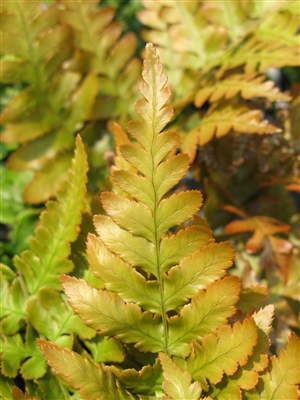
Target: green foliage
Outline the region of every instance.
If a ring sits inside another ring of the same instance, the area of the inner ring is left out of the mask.
[[[72,347],[75,333],[84,339],[94,337],[95,331],[87,327],[83,323],[74,313],[62,295],[57,291],[61,288],[59,278],[61,271],[72,271],[74,267],[72,262],[67,258],[70,254],[70,243],[75,241],[78,235],[81,221],[81,213],[84,209],[84,203],[87,166],[86,156],[81,140],[79,136],[76,141],[76,149],[72,167],[68,174],[68,180],[64,182],[62,189],[57,194],[57,200],[48,202],[45,210],[40,217],[40,223],[35,232],[35,237],[31,238],[29,242],[30,249],[15,257],[14,263],[17,274],[3,265],[1,269],[2,300],[1,304],[2,358],[1,372],[5,377],[15,378],[19,372],[25,380],[38,379],[41,392],[50,394],[43,394],[43,398],[48,399],[53,392],[47,385],[54,385],[53,390],[62,395],[61,383],[56,381],[52,384],[49,377],[45,378],[47,370],[45,359],[37,346],[36,339],[40,336],[47,338],[63,346]],[[41,396],[40,391],[33,390],[32,394]],[[45,380],[49,382],[43,387]]]
[[[82,399],[86,398],[177,399],[220,399],[297,398],[298,339],[294,333],[299,330],[299,217],[294,192],[299,192],[299,57],[298,34],[299,4],[293,0],[274,2],[263,0],[215,2],[207,1],[180,2],[172,1],[57,0],[31,3],[26,0],[12,0],[1,8],[1,122],[1,174],[2,178],[1,227],[1,349],[2,353],[1,396],[5,399]],[[129,122],[127,135],[123,130],[130,119],[135,118],[134,105],[141,79],[141,55],[146,58],[141,89],[144,99],[137,102],[136,109],[142,119]],[[170,93],[153,47],[149,44],[143,53],[144,40],[154,43],[169,78]],[[175,115],[165,104],[169,97]],[[48,368],[41,347],[53,369]],[[74,139],[80,132],[85,150],[79,139]],[[279,82],[273,73],[282,74]]]
[[[156,398],[169,399],[206,398],[239,398],[258,393],[269,398],[280,399],[284,389],[288,390],[292,399],[297,399],[298,368],[299,342],[296,335],[292,335],[286,349],[281,352],[279,358],[273,357],[268,360],[269,334],[274,311],[272,306],[245,315],[237,308],[240,292],[240,280],[235,276],[226,276],[226,270],[231,266],[234,252],[230,242],[213,243],[211,233],[201,218],[195,215],[202,203],[202,195],[196,191],[179,192],[172,195],[167,194],[187,172],[189,159],[183,154],[173,154],[177,143],[177,133],[163,130],[172,117],[172,110],[166,103],[170,95],[159,59],[152,44],[147,44],[141,91],[144,97],[136,102],[136,110],[143,120],[130,121],[128,127],[132,142],[119,127],[115,127],[118,156],[112,174],[115,192],[103,192],[100,199],[108,216],[98,215],[93,218],[98,237],[90,233],[87,246],[90,266],[97,277],[101,277],[105,287],[99,290],[80,279],[63,274],[61,280],[70,305],[87,326],[98,331],[98,335],[118,338],[128,355],[140,368],[128,368],[126,360],[112,367],[108,364],[97,364],[75,352],[42,339],[37,340],[51,367],[86,399],[105,397],[131,399]],[[283,375],[288,357],[291,374],[286,384],[282,385]],[[152,362],[142,354],[153,353]],[[156,371],[160,363],[161,373]]]
[[[75,134],[80,132],[88,144],[94,145],[99,137],[97,131],[100,127],[104,135],[106,130],[97,125],[96,121],[124,116],[126,121],[127,106],[133,102],[140,72],[140,61],[133,57],[136,43],[135,37],[131,32],[119,38],[122,31],[120,22],[112,22],[115,12],[113,7],[104,7],[98,9],[97,2],[72,2],[56,1],[46,5],[40,1],[31,6],[26,1],[18,0],[3,5],[2,16],[2,53],[6,55],[1,61],[1,81],[5,84],[20,82],[25,88],[14,96],[2,113],[2,122],[6,127],[1,137],[2,142],[22,144],[9,158],[8,167],[13,170],[20,171],[29,169],[37,171],[26,187],[23,195],[26,202],[32,204],[38,204],[46,201],[56,193],[66,175],[71,161]]]

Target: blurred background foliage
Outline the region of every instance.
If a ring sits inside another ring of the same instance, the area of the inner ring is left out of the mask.
[[[15,272],[13,257],[26,249],[47,200],[53,198],[67,175],[74,149],[76,134],[81,134],[87,153],[89,166],[85,224],[83,232],[91,226],[89,212],[99,212],[98,193],[105,187],[114,155],[114,146],[111,126],[115,120],[125,129],[128,121],[137,117],[134,108],[141,79],[142,55],[145,42],[153,42],[164,66],[172,92],[171,104],[175,113],[170,129],[179,131],[182,139],[180,148],[191,156],[191,170],[180,186],[199,188],[204,194],[203,213],[218,240],[230,239],[238,252],[231,273],[240,276],[244,290],[257,284],[268,285],[268,295],[264,303],[274,302],[276,309],[273,349],[277,354],[291,331],[299,331],[299,250],[300,236],[299,199],[300,151],[299,129],[300,107],[299,58],[299,3],[292,0],[277,1],[257,0],[214,2],[197,0],[192,2],[132,0],[73,0],[35,1],[14,0],[3,4],[1,15],[1,122],[1,260]],[[81,245],[84,249],[84,234]]]

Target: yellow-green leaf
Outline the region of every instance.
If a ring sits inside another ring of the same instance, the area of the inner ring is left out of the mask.
[[[159,353],[159,358],[162,365],[164,378],[163,387],[164,391],[171,399],[178,400],[199,400],[202,390],[201,385],[197,382],[192,383],[192,376],[188,371],[184,371],[173,362],[170,357],[163,353]]]
[[[165,278],[165,287],[164,296],[167,309],[175,308],[187,301],[187,299],[197,294],[199,289],[204,289],[208,284],[225,275],[225,271],[232,265],[232,260],[234,256],[234,249],[230,242],[224,242],[205,247],[201,250],[197,251],[190,256],[183,259],[179,265],[171,268],[168,274]]]
[[[234,305],[237,301],[240,288],[239,278],[231,276],[212,283],[206,288],[206,291],[200,290],[198,294],[192,298],[192,301],[181,309],[179,316],[174,316],[169,319],[169,350],[172,355],[183,357],[187,356],[190,351],[190,343],[194,340],[200,340],[204,336],[215,331],[215,329],[226,323],[227,318],[233,315],[235,311]]]
[[[96,276],[103,280],[107,289],[119,295],[124,300],[128,302],[134,302],[144,309],[153,312],[160,312],[161,310],[158,286],[157,282],[153,281],[147,282],[146,279],[127,263],[123,262],[121,258],[110,252],[100,239],[95,236],[90,234],[88,238],[87,247],[87,252],[91,268]]]
[[[275,400],[286,400],[284,399],[294,400],[298,400],[298,390],[297,386],[300,381],[299,365],[300,353],[300,343],[298,338],[295,333],[292,333],[287,343],[286,348],[281,350],[278,358],[275,356],[271,356],[269,364],[268,371],[261,376],[258,386],[259,394],[260,398],[263,398]]]
[[[84,400],[97,400],[102,398],[116,400],[134,399],[133,396],[128,393],[122,388],[120,384],[117,386],[116,382],[112,374],[107,370],[103,368],[101,364],[95,364],[87,358],[80,355],[66,348],[62,348],[56,345],[41,339],[38,339],[38,345],[47,359],[49,364],[55,371],[59,375],[65,379],[69,385],[76,389],[78,389],[81,396]]]
[[[126,343],[135,343],[135,346],[141,350],[155,353],[164,350],[164,344],[163,331],[160,317],[149,312],[142,312],[139,306],[133,303],[126,304],[120,297],[103,290],[97,290],[88,285],[83,281],[64,275],[62,278],[63,286],[69,301],[77,314],[84,320],[86,324],[94,329],[99,330],[102,335],[114,336]]]
[[[189,219],[198,211],[202,204],[202,194],[198,191],[187,191],[177,194],[175,194],[161,201],[158,208],[157,217],[157,224],[156,228],[160,237],[167,231],[171,228],[176,226]]]
[[[150,210],[142,204],[126,199],[114,193],[104,192],[101,196],[101,201],[104,208],[107,213],[118,225],[132,233],[134,235],[144,237],[153,243],[155,239],[154,232],[154,221]]]
[[[61,190],[57,192],[57,201],[48,201],[47,208],[40,216],[41,223],[37,228],[35,232],[35,237],[30,239],[30,250],[25,250],[21,255],[15,257],[14,262],[17,269],[21,271],[26,282],[27,288],[30,294],[35,295],[42,286],[46,285],[50,288],[57,289],[61,288],[59,277],[61,273],[69,273],[73,268],[73,263],[68,258],[70,252],[70,248],[69,244],[77,239],[78,231],[78,227],[81,221],[81,212],[84,205],[83,200],[85,193],[85,188],[87,165],[86,154],[81,140],[79,136],[76,141],[76,148],[74,158],[72,162],[72,167],[69,171],[68,178],[63,184]]]
[[[155,274],[157,273],[156,268],[156,261],[154,249],[154,245],[142,237],[134,236],[126,230],[122,229],[108,217],[102,216],[94,216],[94,222],[97,232],[101,239],[110,250],[120,256],[125,261],[136,267],[141,267],[146,271]]]
[[[168,270],[172,267],[180,263],[185,257],[189,256],[196,251],[201,249],[205,246],[214,241],[210,230],[206,228],[201,226],[196,226],[194,225],[181,230],[176,234],[170,236],[166,236],[162,239],[160,249],[160,261],[161,263],[160,268],[162,272],[166,272]]]
[[[242,323],[238,322],[234,324],[233,329],[229,326],[224,326],[220,327],[216,334],[211,334],[203,338],[201,345],[194,341],[191,354],[187,361],[187,367],[194,379],[200,381],[200,383],[206,386],[206,379],[215,384],[221,381],[223,374],[233,375],[237,369],[239,365],[245,365],[256,343],[257,337],[257,333],[256,326],[253,319],[245,319]]]

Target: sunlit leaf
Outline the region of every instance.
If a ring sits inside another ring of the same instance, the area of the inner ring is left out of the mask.
[[[170,398],[175,400],[180,399],[184,400],[188,399],[193,400],[199,400],[202,390],[201,385],[197,382],[192,383],[192,378],[191,374],[187,371],[182,371],[165,353],[160,353],[159,358],[163,369],[163,373],[165,380],[163,383],[163,388],[165,392]]]
[[[161,318],[149,312],[142,313],[140,308],[136,304],[130,303],[126,304],[119,296],[113,295],[106,291],[99,291],[87,285],[84,281],[73,278],[64,275],[62,279],[64,289],[72,306],[77,314],[84,320],[87,325],[94,329],[99,330],[102,335],[109,335],[114,336],[127,343],[136,343],[136,347],[140,348],[142,351],[157,352],[163,349],[164,341],[163,343]]]
[[[159,297],[158,286],[156,282],[147,282],[145,278],[129,265],[125,263],[118,257],[111,253],[101,241],[96,237],[89,234],[87,246],[87,252],[89,257],[89,261],[94,274],[104,281],[107,289],[119,295],[124,300],[130,302],[134,302],[145,309],[154,312],[160,312],[160,301]]]
[[[208,284],[225,275],[225,270],[232,265],[232,259],[234,255],[234,251],[231,244],[226,242],[218,244],[205,247],[200,251],[196,252],[190,256],[183,259],[179,265],[171,269],[165,279],[165,301],[167,309],[170,307],[170,309],[175,308],[182,304],[189,298],[197,294],[199,290],[206,288]]]
[[[237,301],[240,288],[239,280],[235,277],[228,277],[211,284],[206,288],[206,291],[201,291],[194,297],[190,303],[182,308],[179,316],[170,317],[170,324],[169,331],[170,343],[169,347],[171,354],[179,356],[187,356],[190,351],[190,344],[193,339],[199,340],[204,336],[215,331],[214,330],[225,323],[227,318],[234,314],[235,309],[234,305]]]
[[[96,400],[100,398],[123,399],[134,399],[134,397],[128,393],[119,385],[117,386],[116,382],[111,373],[103,368],[101,364],[97,364],[66,348],[62,348],[56,345],[39,338],[38,343],[52,368],[61,376],[65,378],[70,385],[76,389],[79,389],[82,398],[88,400]]]
[[[193,379],[198,380],[206,386],[206,378],[215,384],[221,380],[224,373],[231,376],[237,369],[238,365],[244,366],[252,352],[257,340],[257,333],[255,324],[252,319],[246,319],[243,323],[237,322],[232,328],[229,326],[223,326],[218,330],[217,334],[211,334],[203,338],[201,345],[194,341],[191,354],[187,360],[187,369],[191,372]]]

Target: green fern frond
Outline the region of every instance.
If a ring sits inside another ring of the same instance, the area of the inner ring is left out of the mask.
[[[72,263],[68,258],[70,251],[70,243],[76,239],[78,232],[78,227],[81,221],[81,212],[84,206],[84,200],[87,166],[86,155],[80,138],[78,137],[76,143],[76,148],[75,157],[72,163],[72,168],[69,172],[69,179],[64,183],[63,188],[57,193],[57,201],[49,201],[47,204],[47,210],[43,212],[40,219],[42,224],[35,230],[35,237],[29,240],[30,249],[23,252],[20,256],[16,256],[14,260],[15,266],[23,275],[25,282],[30,295],[35,295],[44,286],[58,290],[62,287],[59,281],[59,277],[62,272],[66,273],[72,271],[73,267]]]
[[[11,335],[17,333],[21,325],[21,321],[26,319],[25,302],[28,295],[22,284],[21,278],[19,277],[13,280],[12,284],[10,285],[4,274],[1,274],[1,302],[0,309],[1,329],[3,333]]]
[[[70,251],[70,243],[76,239],[84,205],[87,164],[86,156],[81,139],[77,137],[75,156],[69,174],[69,178],[57,196],[57,201],[48,201],[46,210],[41,214],[40,223],[35,232],[35,237],[30,239],[29,244],[30,248],[14,259],[18,275],[13,278],[10,286],[3,274],[1,278],[2,288],[4,297],[1,306],[1,326],[3,335],[1,339],[1,371],[7,377],[15,377],[19,372],[25,380],[44,379],[47,370],[47,366],[44,358],[36,343],[36,339],[39,334],[66,347],[72,347],[75,333],[84,339],[92,337],[96,334],[94,330],[85,326],[60,294],[51,288],[58,290],[62,287],[59,280],[61,273],[73,270],[73,264],[68,258]],[[25,341],[20,331],[27,322]],[[2,267],[3,273],[7,271]],[[57,383],[53,382],[56,388]]]

